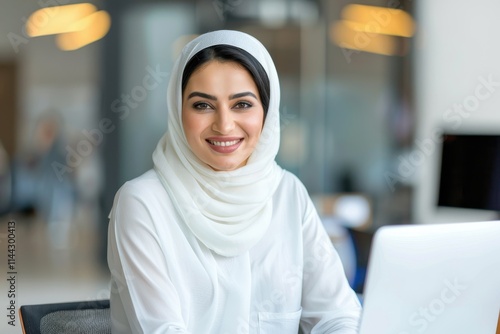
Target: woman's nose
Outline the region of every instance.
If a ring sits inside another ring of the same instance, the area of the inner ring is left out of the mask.
[[[225,107],[222,107],[217,110],[215,114],[215,118],[211,129],[221,134],[228,134],[234,129],[235,125],[235,123],[230,109]]]

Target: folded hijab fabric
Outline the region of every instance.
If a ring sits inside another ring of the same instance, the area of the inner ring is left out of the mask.
[[[279,148],[280,136],[279,110],[280,92],[278,76],[273,62],[265,47],[256,39],[242,32],[223,30],[205,34],[188,43],[174,65],[167,93],[168,121],[168,131],[159,142],[153,154],[154,168],[184,222],[197,239],[210,249],[220,255],[228,257],[239,255],[248,250],[260,240],[269,226],[273,212],[272,197],[283,176],[283,170],[276,164],[275,159]],[[243,49],[255,57],[265,70],[270,82],[270,96],[269,107],[260,139],[253,153],[245,166],[233,171],[214,171],[195,156],[187,143],[182,124],[182,96],[181,85],[183,71],[188,61],[198,52],[208,47],[221,44],[230,45]]]

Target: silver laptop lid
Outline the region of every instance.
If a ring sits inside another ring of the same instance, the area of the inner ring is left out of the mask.
[[[372,246],[364,295],[364,309],[361,323],[360,334],[410,334],[416,333],[435,334],[453,333],[457,334],[486,333],[495,333],[500,307],[500,221],[485,222],[389,226],[381,228],[376,232]]]

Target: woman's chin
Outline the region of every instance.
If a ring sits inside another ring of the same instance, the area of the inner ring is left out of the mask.
[[[237,169],[245,165],[247,161],[246,160],[242,162],[238,161],[231,161],[227,160],[229,161],[216,161],[208,163],[207,164],[212,170],[217,171],[232,171]]]

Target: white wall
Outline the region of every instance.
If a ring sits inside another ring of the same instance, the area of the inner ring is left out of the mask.
[[[498,43],[500,2],[496,0],[459,1],[449,0],[420,0],[415,3],[418,29],[415,41],[415,75],[417,124],[416,139],[421,145],[415,144],[413,149],[406,158],[410,165],[414,170],[415,199],[414,204],[414,220],[418,223],[483,220],[494,217],[493,213],[483,211],[436,208],[439,161],[440,157],[440,141],[436,139],[435,133],[444,130],[457,133],[500,133],[500,43]],[[462,105],[462,111],[457,111],[456,105]],[[495,83],[487,85],[483,81],[491,81]],[[406,173],[403,167],[400,172]]]

